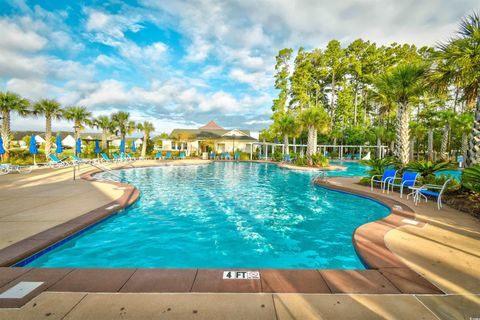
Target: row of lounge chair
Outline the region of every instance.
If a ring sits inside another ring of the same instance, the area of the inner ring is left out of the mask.
[[[59,168],[76,165],[83,164],[95,163],[104,162],[125,162],[134,161],[137,159],[131,155],[127,153],[120,153],[122,154],[113,153],[113,158],[111,158],[105,153],[101,153],[102,158],[96,159],[87,159],[81,158],[75,155],[69,157],[59,158],[54,154],[49,154],[50,161],[44,165],[54,168]]]
[[[181,160],[185,159],[185,154],[184,152],[180,152],[179,157],[172,156],[172,152],[166,152],[165,156],[161,153],[163,152],[157,152],[154,159],[157,160],[170,160],[181,159]]]
[[[411,191],[407,196],[407,200],[411,195],[416,206],[423,197],[427,203],[428,197],[432,197],[436,199],[437,203],[437,207],[439,210],[443,207],[442,200],[442,196],[448,185],[451,179],[446,180],[443,185],[431,185],[433,184],[416,185],[419,174],[418,172],[406,171],[403,173],[401,177],[397,177],[398,170],[392,169],[386,169],[382,175],[375,175],[371,177],[371,190],[372,192],[375,184],[379,184],[383,193],[387,192],[387,194],[393,192],[394,188],[399,188],[401,198],[403,198],[404,188]]]
[[[0,175],[6,175],[4,174],[14,173],[27,174],[31,172],[32,171],[32,167],[30,166],[24,166],[8,164],[0,164]]]

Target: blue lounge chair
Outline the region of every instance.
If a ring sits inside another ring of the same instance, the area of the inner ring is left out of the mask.
[[[393,169],[388,169],[384,171],[383,175],[375,175],[371,177],[371,191],[373,191],[373,187],[374,183],[380,183],[381,185],[382,192],[385,192],[385,187],[391,179],[395,179],[397,172],[397,170]],[[381,177],[379,181],[378,177]]]
[[[59,158],[54,154],[49,154],[50,162],[46,164],[52,167],[61,167],[66,166],[71,164],[65,160],[69,159],[67,158],[69,157],[65,157],[61,159],[57,159]]]
[[[114,159],[110,159],[106,153],[101,153],[102,158],[104,162],[110,162],[114,161]]]
[[[418,205],[418,203],[421,199],[422,196],[425,200],[427,203],[427,196],[429,196],[437,199],[437,207],[439,211],[443,206],[442,201],[442,196],[444,192],[447,188],[448,183],[453,179],[451,178],[450,178],[445,181],[443,185],[435,185],[429,184],[423,185],[409,195],[413,194],[414,198],[415,205]],[[437,191],[432,191],[435,190]]]
[[[225,153],[225,155],[224,159],[227,160],[227,159],[230,160],[231,158],[231,157],[229,153]]]
[[[157,152],[155,156],[155,160],[161,160],[162,158],[162,152]]]
[[[117,153],[113,153],[114,160],[118,162],[122,162],[123,160]]]
[[[415,186],[416,180],[419,174],[418,172],[414,172],[406,171],[405,173],[404,171],[402,178],[397,178],[391,179],[388,181],[387,190],[387,195],[391,189],[392,193],[393,191],[394,186],[395,187],[399,187],[400,189],[400,196],[402,199],[403,195],[403,189],[406,187],[411,187]],[[395,181],[400,181],[398,182]]]
[[[8,164],[0,164],[0,175],[4,174],[8,174],[13,172],[17,172],[21,174],[27,174],[31,172],[32,170],[32,166],[23,166]]]
[[[283,157],[283,160],[286,162],[291,162],[291,158],[289,154],[285,154]]]
[[[236,161],[240,160],[240,154],[236,153],[235,154],[235,160],[238,160]]]
[[[210,159],[213,160],[215,160],[216,155],[215,154],[213,151],[210,155]]]
[[[361,160],[361,158],[360,154],[355,154],[355,160]]]
[[[183,152],[182,151],[179,155],[180,160],[184,160],[185,158],[185,153]]]
[[[75,155],[72,155],[71,158],[72,158],[74,163],[76,164],[87,163],[94,162],[91,160],[87,159],[83,159]]]
[[[131,161],[133,160],[124,153],[121,153],[120,156],[123,161]]]
[[[352,155],[351,154],[347,154],[346,158],[347,160],[351,160],[352,159]]]
[[[128,158],[132,161],[135,161],[137,159],[135,157],[128,153],[125,153]]]
[[[165,158],[167,160],[171,160],[172,158],[172,153],[171,152],[167,152]]]

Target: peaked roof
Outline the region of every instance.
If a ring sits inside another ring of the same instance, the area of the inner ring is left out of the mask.
[[[210,121],[205,125],[201,127],[198,128],[201,129],[210,129],[208,130],[217,129],[224,129],[221,127],[216,123],[212,120],[213,121]]]

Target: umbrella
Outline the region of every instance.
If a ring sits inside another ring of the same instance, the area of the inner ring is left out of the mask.
[[[124,153],[125,151],[125,141],[123,138],[120,143],[120,153]]]
[[[30,140],[30,144],[29,153],[33,155],[34,157],[34,166],[36,166],[36,154],[38,154],[38,150],[37,145],[34,134],[32,134]]]
[[[5,150],[3,146],[3,140],[1,136],[0,137],[0,155],[1,155],[5,154]]]
[[[99,146],[99,141],[97,138],[95,141],[95,148],[94,152],[98,154],[99,153],[101,152],[100,145]]]
[[[136,153],[136,147],[135,142],[136,141],[132,140],[132,144],[131,149],[132,153]]]
[[[56,139],[56,153],[59,154],[57,153],[62,153],[63,151],[62,142],[61,144],[61,139],[60,135],[57,134]]]
[[[78,138],[76,144],[76,154],[80,154],[81,153],[81,149],[82,143],[81,145],[81,140],[82,139]]]

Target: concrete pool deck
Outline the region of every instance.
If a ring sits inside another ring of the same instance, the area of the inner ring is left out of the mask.
[[[0,309],[0,319],[31,318],[63,318],[66,314],[66,319],[95,318],[102,314],[101,319],[118,318],[153,318],[156,313],[172,318],[229,318],[310,318],[321,317],[336,319],[340,313],[343,318],[396,318],[390,315],[399,315],[404,318],[447,319],[479,316],[480,266],[480,228],[478,220],[447,207],[440,212],[430,203],[416,208],[416,220],[422,222],[422,227],[406,225],[386,232],[385,244],[407,265],[444,291],[454,295],[436,295],[392,294],[400,291],[388,291],[393,278],[402,281],[402,274],[393,274],[383,286],[387,288],[384,295],[372,295],[354,294],[354,290],[345,287],[355,285],[351,280],[341,283],[335,275],[336,271],[320,270],[319,274],[327,283],[328,292],[334,292],[329,276],[336,278],[347,294],[313,294],[249,293],[235,294],[171,293],[55,293],[61,291],[62,281],[77,282],[78,290],[82,290],[82,281],[90,277],[86,274],[77,275],[71,270],[62,269],[47,271],[41,276],[49,282],[50,292],[44,292],[19,309]],[[37,169],[30,175],[9,175],[0,177],[0,201],[8,210],[5,217],[11,220],[0,220],[0,230],[7,230],[13,221],[17,224],[19,232],[0,233],[0,240],[4,247],[74,218],[80,217],[95,205],[86,206],[87,199],[98,206],[106,206],[120,197],[126,190],[119,190],[118,186],[93,181],[71,180],[71,169]],[[302,293],[306,293],[308,281],[295,282],[295,275],[269,273],[263,270],[260,291],[251,285],[253,292],[263,292],[273,285],[273,292],[278,292],[286,285]],[[106,274],[102,277],[115,287],[119,282],[118,292],[135,292],[135,284],[152,281],[152,276],[135,270],[124,269],[124,274]],[[2,268],[0,272],[0,293],[18,280],[35,280],[35,270]],[[330,184],[369,193],[369,189],[355,184],[358,178],[329,178]],[[77,202],[74,197],[62,201],[64,192],[79,193],[86,195]],[[173,161],[172,165],[206,163],[205,161]],[[365,283],[373,283],[372,279],[366,279],[354,273],[353,278]],[[157,161],[136,162],[135,166],[157,165]],[[32,195],[25,203],[17,201],[30,190]],[[193,290],[194,278],[190,291],[203,292],[213,292],[210,288]],[[413,207],[411,201],[400,200],[396,193],[392,198]],[[208,283],[215,285],[207,272],[205,276]],[[52,197],[49,201],[44,201],[43,193]],[[311,277],[320,278],[314,269]],[[165,284],[165,278],[155,280]],[[288,280],[279,285],[278,279]],[[179,278],[190,281],[189,276]],[[82,173],[92,169],[84,168]]]

